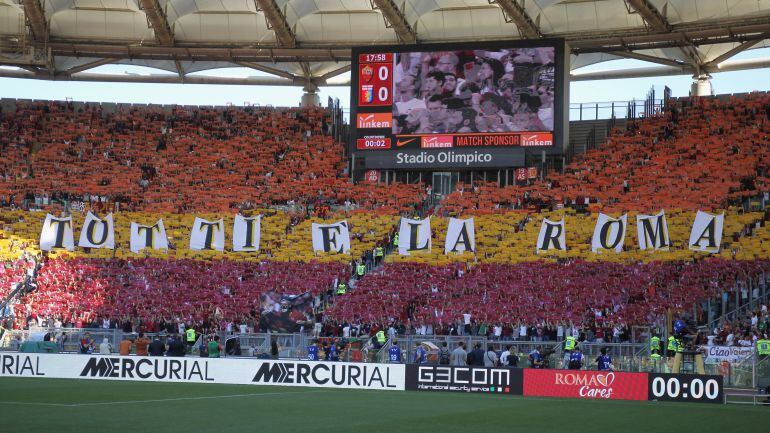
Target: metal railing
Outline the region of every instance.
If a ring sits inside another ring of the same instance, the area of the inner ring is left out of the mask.
[[[539,349],[546,359],[549,368],[567,368],[567,354],[563,349],[563,343],[552,341],[523,341],[493,340],[477,336],[408,335],[391,338],[377,351],[370,337],[366,336],[343,339],[338,337],[315,337],[309,334],[241,333],[219,332],[220,340],[223,344],[228,340],[237,339],[240,344],[240,352],[229,355],[223,352],[221,356],[251,356],[270,355],[273,341],[278,345],[280,359],[307,359],[307,346],[317,343],[342,343],[343,347],[339,353],[340,361],[388,363],[388,348],[397,343],[402,350],[404,363],[413,363],[417,346],[426,343],[429,348],[428,363],[439,364],[438,349],[445,345],[450,354],[462,342],[469,353],[477,344],[485,352],[490,348],[498,353],[508,349],[519,357],[518,367],[528,367],[527,357],[534,349]],[[649,343],[597,343],[583,342],[579,344],[584,356],[584,369],[596,369],[594,360],[604,348],[612,358],[616,370],[635,372],[670,372],[671,364],[665,357],[655,360],[650,358]],[[80,339],[88,333],[95,342],[94,352],[98,352],[98,345],[106,337],[116,353],[121,340],[127,335],[136,336],[136,334],[127,334],[118,329],[64,328],[48,330],[39,327],[31,330],[8,330],[0,341],[0,351],[12,350],[10,341],[18,336],[24,341],[33,333],[50,332],[62,352],[78,352]],[[747,389],[765,388],[770,385],[770,358],[759,358],[757,354],[728,366],[705,363],[706,374],[724,375],[726,386]],[[164,343],[170,335],[163,333],[157,334],[145,333],[150,340],[157,335]],[[208,336],[201,336],[195,345],[202,345]],[[67,336],[66,342],[61,343],[63,334]]]
[[[732,309],[720,312],[723,313],[718,316],[714,315],[714,319],[707,320],[707,328],[704,330],[709,332],[724,321],[730,321],[741,318],[740,316],[753,310],[761,303],[763,303],[770,299],[770,290],[767,289],[770,284],[770,273],[763,272],[756,280],[749,278],[740,283],[747,285],[747,298],[737,297]],[[723,302],[720,298],[708,304],[709,308],[717,309],[717,305],[724,304],[721,308],[725,309],[729,308],[729,302]],[[738,296],[741,292],[742,287],[736,281],[736,285],[732,289]],[[754,297],[754,288],[759,289],[757,298]],[[700,330],[703,330],[703,325]]]
[[[569,121],[584,120],[596,120],[618,118],[640,118],[649,117],[661,113],[665,105],[665,99],[656,99],[652,101],[646,100],[618,101],[573,103],[569,104]]]

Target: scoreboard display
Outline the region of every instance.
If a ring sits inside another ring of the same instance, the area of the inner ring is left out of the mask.
[[[565,94],[567,90],[565,73],[566,49],[564,40],[546,40],[354,48],[352,62],[351,152],[363,161],[365,169],[400,168],[477,168],[514,167],[523,165],[525,149],[537,149],[552,154],[561,152],[565,127]]]

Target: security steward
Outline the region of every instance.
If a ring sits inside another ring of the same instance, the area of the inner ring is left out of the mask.
[[[660,350],[661,352],[660,345],[661,341],[659,336],[654,334],[650,340],[650,356],[651,360],[656,361],[661,358]]]
[[[386,343],[387,339],[384,331],[380,329],[375,335],[377,340],[378,349],[380,348]]]
[[[378,245],[375,249],[375,265],[379,265],[382,261],[384,255],[384,251],[383,247],[379,246]]]
[[[756,343],[757,353],[761,360],[770,357],[770,339],[765,338],[759,339]]]
[[[666,352],[666,356],[672,359],[679,350],[678,349],[678,342],[676,338],[672,335],[669,335],[668,340]]]
[[[336,292],[336,295],[342,295],[346,294],[347,286],[345,282],[344,281],[340,281],[338,284]]]
[[[357,264],[356,269],[356,275],[357,279],[362,279],[366,272],[366,267],[363,262],[364,261],[362,261]]]
[[[395,233],[393,239],[393,248],[396,249],[398,248],[399,244],[399,233]]]
[[[195,343],[197,339],[196,332],[194,328],[190,327],[185,330],[185,338],[188,348],[188,350],[192,350],[192,347]]]
[[[566,337],[564,344],[564,350],[567,351],[572,351],[576,349],[577,347],[577,341],[575,337],[571,335]]]

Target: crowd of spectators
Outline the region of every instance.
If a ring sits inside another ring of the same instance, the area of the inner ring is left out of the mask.
[[[418,185],[388,185],[352,184],[347,176],[344,145],[324,133],[324,124],[328,124],[329,111],[318,108],[277,109],[262,107],[240,107],[130,106],[109,110],[98,104],[77,104],[70,102],[33,102],[15,101],[15,111],[0,112],[0,205],[39,208],[54,208],[64,200],[88,205],[96,210],[113,209],[116,203],[120,209],[183,212],[201,211],[219,212],[251,207],[292,204],[317,209],[334,205],[409,211],[423,200],[422,187]]]
[[[108,110],[98,105],[46,102],[17,102],[15,111],[0,115],[0,206],[55,209],[60,200],[81,202],[100,212],[115,208],[181,215],[292,205],[303,206],[307,213],[290,213],[284,233],[271,248],[298,242],[310,216],[335,217],[332,205],[393,217],[414,213],[426,196],[422,185],[351,184],[347,175],[343,145],[323,133],[327,113],[320,109],[129,107]],[[558,262],[452,263],[418,259],[405,263],[388,263],[359,279],[354,288],[325,309],[317,334],[331,336],[364,335],[381,330],[399,334],[480,335],[496,340],[557,340],[575,332],[588,341],[627,341],[631,326],[655,322],[665,310],[691,308],[698,301],[733,289],[739,279],[752,278],[769,268],[765,255],[758,260],[679,260],[645,263],[586,262],[572,258]],[[513,207],[528,212],[565,206],[604,211],[656,211],[662,208],[718,210],[734,202],[767,194],[770,163],[770,95],[751,95],[742,100],[699,99],[675,102],[660,116],[632,123],[627,131],[613,134],[604,148],[583,155],[564,172],[526,186],[462,185],[439,205],[446,214],[484,212]],[[34,324],[58,327],[119,328],[126,332],[178,332],[182,326],[230,331],[261,330],[262,296],[271,291],[295,296],[310,292],[316,305],[355,272],[354,263],[277,260],[257,261],[136,258],[59,258],[45,261],[38,277],[38,289],[13,306],[16,328]],[[397,86],[413,96],[396,105],[397,129],[424,106],[431,132],[450,132],[447,120],[472,109],[474,131],[484,122],[497,128],[515,121],[518,110],[547,123],[549,53],[540,51],[502,52],[496,53],[446,53],[436,57],[405,55],[398,59]],[[373,248],[357,251],[353,257],[370,268],[384,261],[374,251],[392,247],[395,223],[379,228],[373,219],[351,229],[352,236],[371,240]],[[747,330],[744,322],[723,324],[713,339],[737,341],[755,335],[767,322],[766,309]],[[0,266],[0,296],[24,274],[23,260]],[[737,240],[754,235],[754,220],[738,228]],[[522,217],[515,231],[531,230],[530,217]],[[521,88],[516,99],[504,92]],[[451,108],[457,102],[472,106]]]
[[[253,332],[259,329],[260,317],[266,308],[274,308],[265,295],[270,292],[292,295],[310,294],[317,306],[326,292],[338,280],[346,277],[350,273],[346,265],[338,263],[263,262],[256,264],[250,262],[147,259],[125,260],[113,260],[73,258],[44,261],[37,278],[37,290],[22,298],[12,309],[15,327],[41,326],[116,329],[121,329],[125,332],[179,332],[186,326],[195,326],[203,330],[234,330],[245,326]],[[22,275],[25,268],[15,266],[8,268],[0,267],[0,287],[8,287]]]
[[[562,173],[550,173],[544,180],[501,188],[481,182],[470,185],[459,185],[456,191],[447,197],[442,205],[443,211],[459,213],[501,209],[553,209],[561,207],[587,208],[606,212],[652,212],[664,208],[718,210],[758,197],[770,202],[770,122],[770,94],[761,93],[739,97],[672,100],[662,114],[641,120],[632,118],[626,131],[613,131],[602,146],[578,156]]]
[[[768,304],[756,302],[757,306],[732,320],[724,319],[718,323],[716,327],[707,335],[702,335],[700,343],[711,346],[714,345],[725,346],[754,347],[757,341],[767,335],[770,328],[770,315],[768,312]]]

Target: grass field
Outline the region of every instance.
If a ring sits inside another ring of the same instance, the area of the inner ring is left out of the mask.
[[[673,419],[681,432],[718,433],[758,431],[770,421],[770,408],[728,405],[521,398],[491,394],[462,394],[384,391],[336,390],[264,386],[125,382],[91,380],[0,378],[0,432],[110,432],[218,432],[335,432],[397,433],[412,432],[559,432],[668,432]]]

